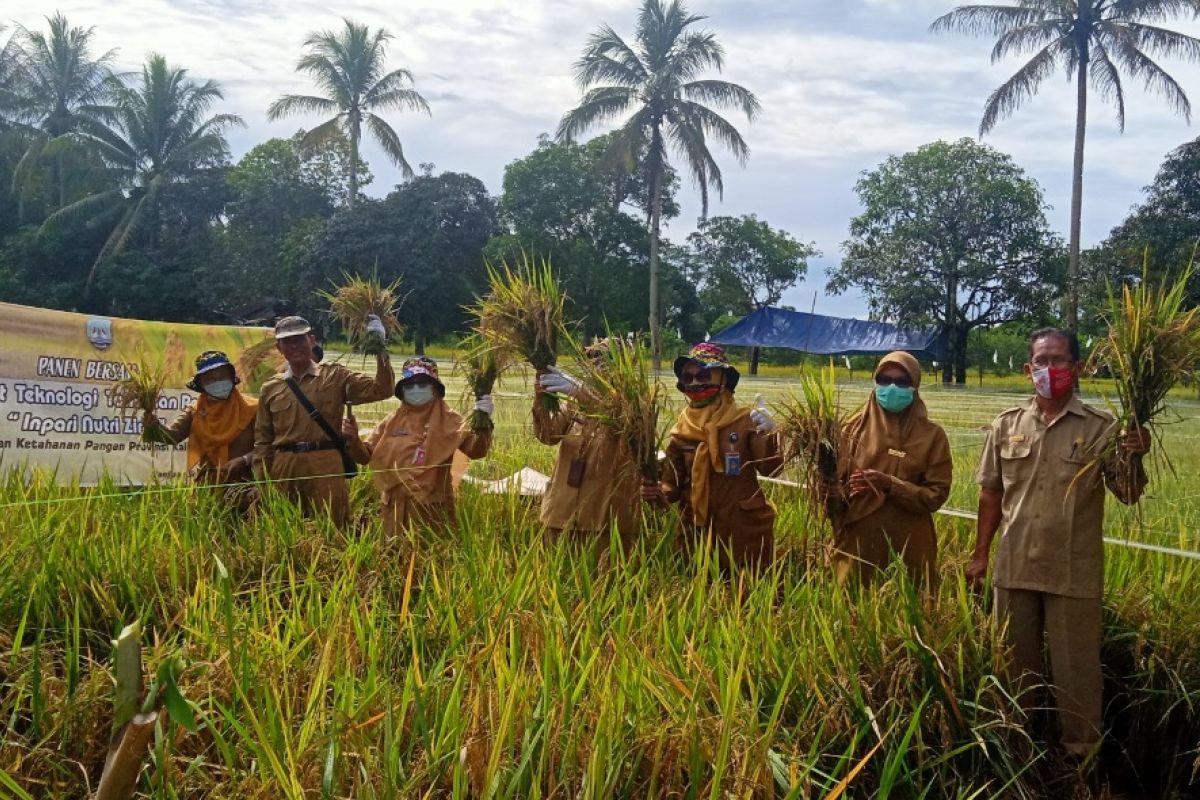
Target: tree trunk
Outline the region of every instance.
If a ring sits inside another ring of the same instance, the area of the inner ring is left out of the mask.
[[[358,181],[357,168],[359,141],[361,132],[357,117],[352,113],[350,117],[351,127],[349,141],[349,177],[347,199],[347,206],[350,210],[354,207],[358,190]]]
[[[1089,62],[1089,54],[1085,43],[1077,68],[1077,107],[1072,184],[1069,254],[1066,300],[1066,321],[1068,329],[1073,332],[1078,331],[1078,315],[1081,245],[1082,200],[1084,152],[1087,114],[1087,77]]]
[[[425,335],[421,332],[414,332],[414,351],[416,356],[425,356],[426,339]]]
[[[750,360],[749,373],[752,377],[758,375],[758,371],[760,356],[760,347],[751,347],[751,356]]]
[[[61,152],[55,156],[55,163],[56,179],[58,199],[57,209],[60,210],[65,207],[66,203],[65,174],[62,155]]]
[[[659,243],[662,208],[662,183],[661,135],[657,126],[652,136],[650,157],[651,183],[650,251],[649,258],[650,281],[649,294],[649,319],[653,367],[655,371],[660,371],[662,364],[662,352],[661,329],[659,314]]]

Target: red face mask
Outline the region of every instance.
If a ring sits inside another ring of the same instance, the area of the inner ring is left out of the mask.
[[[1035,389],[1038,395],[1048,399],[1059,399],[1068,395],[1074,390],[1074,375],[1072,369],[1060,367],[1041,367],[1033,370],[1031,375]]]
[[[683,390],[688,399],[689,403],[694,406],[701,406],[712,400],[720,392],[721,386],[705,385],[696,386],[688,385]]]

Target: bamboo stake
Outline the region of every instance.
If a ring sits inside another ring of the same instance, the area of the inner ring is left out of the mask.
[[[96,795],[95,800],[130,800],[133,796],[144,758],[148,752],[159,715],[156,711],[136,714],[126,725],[118,744],[110,751]]]

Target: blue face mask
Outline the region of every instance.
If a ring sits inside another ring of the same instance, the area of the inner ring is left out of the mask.
[[[430,384],[423,384],[421,385],[411,385],[402,387],[403,398],[405,403],[414,406],[422,406],[430,402],[434,396],[434,387]]]
[[[912,404],[914,397],[914,387],[901,387],[894,385],[885,385],[875,387],[875,396],[880,406],[886,411],[893,413],[902,412]]]
[[[230,396],[234,385],[232,381],[228,380],[218,380],[210,383],[203,387],[206,394],[217,400],[225,400]]]

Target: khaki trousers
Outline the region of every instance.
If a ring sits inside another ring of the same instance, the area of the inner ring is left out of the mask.
[[[1045,653],[1047,649],[1062,734],[1062,745],[1070,753],[1082,755],[1092,750],[1101,737],[1103,683],[1100,659],[1102,610],[1100,598],[1075,598],[1034,591],[996,587],[995,592],[995,614],[997,624],[1004,626],[1006,642],[1011,650],[1010,674],[1022,696],[1022,704],[1027,707],[1032,704],[1034,692],[1027,691],[1043,682],[1045,671]]]

